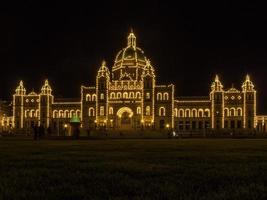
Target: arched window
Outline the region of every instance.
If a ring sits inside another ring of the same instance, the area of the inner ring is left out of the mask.
[[[113,107],[109,107],[109,114],[112,115],[113,115]]]
[[[195,109],[192,109],[192,113],[191,114],[193,118],[196,118],[197,116],[197,109],[193,108]]]
[[[73,111],[72,109],[70,112],[70,117],[73,117],[75,113],[74,109]]]
[[[115,99],[116,97],[115,98],[115,93],[113,92],[111,92],[110,97],[110,99]]]
[[[59,110],[59,118],[63,118],[63,110]]]
[[[179,109],[179,113],[178,111],[179,117],[184,117],[184,110],[183,109]]]
[[[129,94],[129,98],[134,98],[134,92],[130,92]]]
[[[190,109],[186,109],[185,112],[185,117],[190,117]]]
[[[86,101],[91,101],[91,96],[92,95],[88,94],[86,96]]]
[[[92,101],[96,101],[96,94],[93,94],[92,97]]]
[[[35,117],[35,110],[32,109],[30,112],[30,117],[33,117],[31,118]]]
[[[105,115],[104,110],[104,106],[100,106],[100,116],[104,116]]]
[[[104,98],[104,94],[102,92],[100,95],[100,99],[103,100]]]
[[[137,111],[136,112],[137,114],[141,114],[141,107],[137,107]]]
[[[163,100],[169,100],[169,95],[166,91],[163,95]]]
[[[30,112],[27,108],[27,110],[25,110],[25,118],[29,117],[30,116]]]
[[[59,111],[55,110],[53,112],[53,118],[58,118],[58,112]]]
[[[159,110],[159,116],[165,116],[166,115],[165,110],[165,108],[164,107],[160,107]]]
[[[174,116],[177,117],[178,117],[178,109],[176,107],[174,110]]]
[[[227,117],[229,116],[229,110],[230,109],[226,108],[224,110],[224,116]]]
[[[150,106],[146,106],[146,115],[150,115]]]
[[[198,112],[198,117],[203,117],[203,109],[199,109]]]
[[[235,108],[230,108],[230,116],[235,116]]]
[[[141,98],[141,93],[140,92],[136,92],[136,98],[139,99]]]
[[[128,99],[128,93],[126,92],[123,93],[123,98],[126,99]]]
[[[76,116],[79,117],[80,117],[80,110],[76,110]]]
[[[117,95],[117,99],[120,99],[122,95],[121,92],[118,92]]]
[[[205,117],[210,117],[210,110],[209,109],[205,109]]]
[[[69,111],[67,110],[64,111],[64,116],[65,118],[69,118]]]
[[[242,116],[242,108],[237,108],[237,116]]]
[[[157,93],[157,100],[162,100],[162,93]]]
[[[90,107],[88,111],[88,116],[95,116],[95,109],[92,107]]]
[[[36,111],[36,117],[39,117],[40,115],[40,113],[38,109]]]

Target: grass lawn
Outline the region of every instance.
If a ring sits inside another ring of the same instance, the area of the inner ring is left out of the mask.
[[[267,140],[261,139],[173,139],[143,140],[139,139],[127,140],[82,140],[76,141],[66,140],[62,141],[54,140],[33,141],[29,139],[9,138],[0,138],[0,199],[90,199],[213,199],[267,199]]]

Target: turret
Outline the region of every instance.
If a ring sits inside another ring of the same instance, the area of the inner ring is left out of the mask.
[[[252,81],[250,80],[250,76],[248,75],[247,74],[245,80],[242,85],[243,101],[243,109],[244,113],[243,118],[243,127],[249,129],[256,128],[256,90],[254,89],[254,85]]]
[[[39,121],[39,125],[41,125],[45,127],[46,128],[48,128],[50,125],[52,117],[52,107],[53,99],[51,86],[49,84],[48,80],[45,80],[44,84],[41,89],[40,98],[39,103],[40,101],[40,110]]]
[[[155,114],[154,107],[154,97],[155,81],[155,77],[154,70],[149,60],[146,60],[146,65],[142,74],[143,90],[143,95],[142,99],[143,103],[143,120],[145,123],[152,124],[154,123],[154,112]]]
[[[15,93],[13,96],[13,126],[14,128],[19,129],[24,127],[24,95],[26,95],[26,90],[24,86],[23,81],[21,80],[15,91]]]
[[[106,62],[104,61],[103,60],[102,64],[99,69],[98,72],[96,79],[96,96],[97,94],[96,103],[96,116],[97,124],[101,126],[105,126],[105,122],[107,121],[107,117],[108,113],[107,110],[108,110],[107,106],[108,96],[108,87],[110,79],[110,72],[108,68],[106,66]]]
[[[224,107],[224,93],[223,86],[220,80],[218,75],[216,75],[214,80],[211,86],[210,98],[211,102],[211,106],[212,128],[215,129],[219,129],[224,128],[224,111],[223,113]]]

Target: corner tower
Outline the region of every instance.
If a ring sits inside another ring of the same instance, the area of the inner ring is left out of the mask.
[[[26,94],[26,90],[24,86],[23,81],[21,80],[15,91],[15,93],[13,96],[13,127],[17,129],[22,129],[24,126],[24,97]]]
[[[224,93],[223,86],[220,80],[218,75],[216,75],[215,79],[211,86],[210,98],[211,102],[211,109],[212,125],[212,129],[219,129],[224,128]]]
[[[244,111],[243,120],[243,127],[249,129],[257,128],[256,127],[256,90],[254,89],[254,85],[252,81],[251,80],[249,75],[246,75],[245,81],[244,81],[242,85],[243,101],[243,113]]]

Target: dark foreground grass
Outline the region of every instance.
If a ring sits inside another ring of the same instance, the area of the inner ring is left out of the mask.
[[[49,140],[39,141],[16,139],[0,138],[0,199],[7,199],[125,199],[243,199],[267,199],[267,140],[203,139],[169,140],[110,140],[78,141],[53,141]]]

